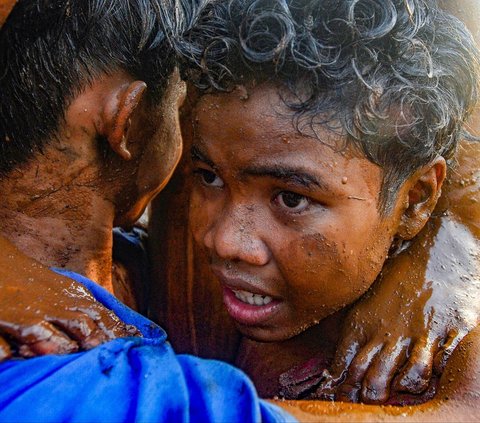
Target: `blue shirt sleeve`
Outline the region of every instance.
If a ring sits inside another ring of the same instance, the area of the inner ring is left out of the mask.
[[[10,360],[0,364],[0,422],[215,422],[265,422],[296,421],[280,408],[259,399],[252,383],[241,371],[225,363],[184,355],[176,355],[166,340],[163,330],[145,318],[130,310],[105,291],[87,280],[87,286],[100,301],[116,312],[128,323],[140,325],[147,337],[117,339],[89,351],[63,356],[48,356],[25,360]],[[81,282],[86,281],[77,275],[68,273]]]

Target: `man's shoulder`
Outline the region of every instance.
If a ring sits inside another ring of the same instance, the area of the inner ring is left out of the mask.
[[[128,307],[103,288],[93,281],[77,273],[61,269],[52,269],[56,272],[74,280],[84,286],[91,292],[95,299],[114,312],[124,323],[135,326],[142,333],[144,337],[148,338],[166,340],[166,334],[164,330],[152,321]]]

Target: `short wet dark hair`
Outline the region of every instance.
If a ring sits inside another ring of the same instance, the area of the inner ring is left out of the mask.
[[[279,86],[279,92],[288,92],[285,101],[292,111],[297,129],[314,129],[317,124],[326,125],[341,133],[369,159],[384,168],[384,178],[379,207],[382,212],[388,212],[402,183],[416,170],[440,156],[450,159],[454,155],[463,124],[476,102],[479,73],[479,54],[471,35],[462,22],[439,9],[433,0],[218,0],[208,5],[191,31],[178,42],[177,48],[184,58],[183,73],[204,91],[230,91],[238,84],[269,81]]]
[[[17,165],[26,161],[43,148],[45,142],[54,135],[70,101],[86,86],[99,76],[120,69],[147,83],[147,94],[152,101],[158,100],[174,67],[174,58],[169,47],[168,38],[181,27],[179,8],[175,13],[173,0],[19,0],[0,32],[0,176],[5,176]]]

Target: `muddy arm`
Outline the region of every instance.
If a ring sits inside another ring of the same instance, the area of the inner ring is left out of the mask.
[[[477,324],[480,313],[479,269],[480,265],[480,143],[464,141],[459,146],[456,164],[450,172],[434,217],[407,251],[390,261],[381,278],[367,297],[352,310],[344,328],[343,339],[339,345],[332,371],[332,377],[319,391],[319,396],[336,394],[337,398],[355,400],[359,399],[371,403],[381,403],[389,396],[391,383],[395,375],[401,370],[394,383],[395,390],[417,393],[425,390],[435,369],[441,372],[443,363],[466,333]],[[480,3],[476,0],[441,0],[442,7],[462,20],[471,31],[476,41],[480,44]],[[480,136],[480,106],[473,114],[466,128],[473,136]],[[348,377],[339,388],[335,382],[348,367]],[[371,354],[378,347],[382,349],[379,354]]]
[[[456,177],[468,174],[471,167],[466,163],[462,163],[456,176],[452,178],[445,200],[458,197],[447,213],[431,219],[427,226],[409,249],[387,263],[381,278],[365,298],[354,307],[347,318],[332,370],[332,377],[318,392],[319,397],[334,393],[336,399],[355,401],[361,400],[368,403],[383,403],[390,395],[390,390],[415,394],[423,393],[428,387],[432,374],[441,374],[446,360],[464,336],[478,324],[480,313],[480,235],[475,227],[480,218],[480,204],[471,200],[480,200],[480,188],[477,182],[473,184],[460,182]],[[480,159],[480,145],[475,145],[476,151],[465,151],[461,154]]]

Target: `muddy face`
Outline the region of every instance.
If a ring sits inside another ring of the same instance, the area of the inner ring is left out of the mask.
[[[195,131],[192,152],[195,181],[191,201],[190,220],[195,240],[208,251],[212,268],[224,289],[224,302],[230,314],[245,335],[261,341],[277,341],[287,339],[358,299],[371,285],[381,269],[398,222],[396,218],[380,216],[377,205],[381,182],[381,169],[350,149],[340,152],[331,147],[342,140],[325,129],[318,128],[317,134],[326,144],[315,138],[300,134],[293,128],[290,115],[279,98],[275,86],[260,86],[250,90],[247,100],[237,92],[203,96],[194,113]]]

